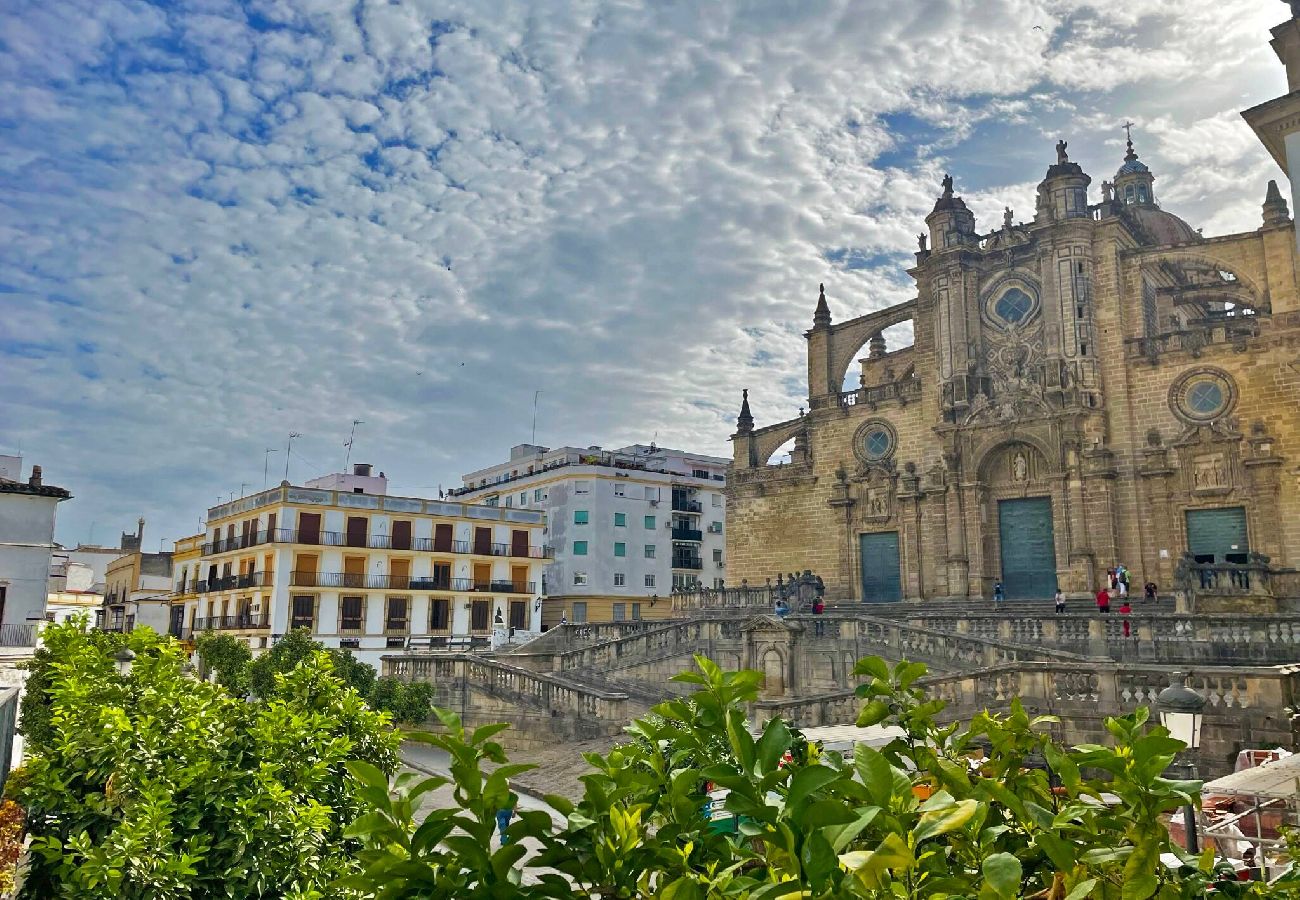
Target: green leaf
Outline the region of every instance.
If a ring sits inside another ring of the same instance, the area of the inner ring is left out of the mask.
[[[827,766],[821,765],[814,765],[797,772],[791,782],[786,798],[787,807],[795,807],[803,800],[816,791],[841,777],[839,772]]]
[[[983,859],[982,870],[986,886],[990,888],[998,898],[1014,898],[1018,896],[1023,872],[1020,860],[1012,854],[1003,852],[993,854]]]
[[[879,885],[881,875],[888,871],[901,873],[911,869],[916,861],[911,851],[901,836],[895,832],[890,832],[873,851],[855,851],[840,855],[839,860],[844,867],[853,872],[871,888]]]
[[[764,774],[776,769],[785,751],[791,746],[791,734],[783,719],[775,718],[766,723],[762,737],[758,743],[756,754],[759,774]]]
[[[1075,848],[1073,844],[1065,840],[1052,831],[1040,831],[1034,835],[1034,841],[1044,852],[1059,871],[1069,871],[1073,868],[1077,861]]]
[[[807,808],[796,820],[800,828],[805,830],[834,826],[845,825],[855,821],[857,817],[854,813],[841,799],[825,799],[813,802]]]
[[[386,775],[374,765],[361,760],[349,760],[346,764],[346,768],[350,773],[364,784],[381,789],[386,793],[389,786],[389,781]]]
[[[977,800],[967,799],[941,809],[933,809],[923,813],[917,825],[913,830],[913,836],[917,844],[927,839],[956,830],[966,824],[974,814],[978,804]]]
[[[881,753],[863,743],[857,743],[854,748],[854,760],[855,768],[863,784],[867,789],[873,802],[878,806],[887,806],[893,791],[894,779],[891,765]]]
[[[1098,878],[1090,878],[1076,884],[1067,894],[1064,900],[1082,900],[1088,896],[1098,883]]]
[[[866,703],[860,711],[856,723],[858,727],[868,727],[879,724],[889,716],[890,712],[889,706],[885,701],[877,699]]]
[[[871,807],[860,811],[859,815],[851,822],[843,825],[837,825],[827,826],[823,832],[835,852],[839,853],[861,833],[877,816],[881,810],[877,807]]]

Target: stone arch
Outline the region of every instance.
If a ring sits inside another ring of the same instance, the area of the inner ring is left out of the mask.
[[[839,393],[849,368],[857,358],[860,351],[874,335],[889,327],[909,321],[914,321],[917,309],[917,300],[913,300],[831,326],[825,363],[828,391]],[[810,360],[812,370],[817,369],[816,360]]]
[[[1255,246],[1239,242],[1234,244],[1226,244],[1212,248],[1199,245],[1186,248],[1153,252],[1144,257],[1144,262],[1166,262],[1185,265],[1199,265],[1231,273],[1237,280],[1255,299],[1255,305],[1267,307],[1269,300],[1262,260],[1257,253],[1250,252]],[[1230,249],[1238,252],[1221,252]]]
[[[801,418],[796,418],[787,422],[781,423],[754,431],[752,435],[755,465],[760,466],[765,466],[779,448],[793,438],[797,437],[805,431],[805,421]]]
[[[761,662],[761,670],[764,676],[764,695],[768,697],[779,697],[785,694],[785,658],[777,648],[769,648],[764,652]]]
[[[1008,435],[995,435],[975,452],[973,470],[980,481],[987,483],[992,466],[1000,459],[1003,452],[1016,445],[1021,444],[1028,446],[1039,454],[1043,463],[1042,476],[1058,473],[1060,466],[1060,461],[1050,444],[1038,436],[1027,432]]]

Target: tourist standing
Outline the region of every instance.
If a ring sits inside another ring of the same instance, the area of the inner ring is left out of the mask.
[[[1157,584],[1152,581],[1148,581],[1144,586],[1145,600],[1153,602],[1157,600],[1158,588]]]
[[[1129,579],[1129,574],[1127,569],[1121,565],[1118,570],[1117,576],[1119,595],[1122,599],[1128,597]]]
[[[1111,596],[1108,588],[1103,587],[1096,593],[1096,601],[1099,612],[1105,614],[1110,612],[1110,602]]]
[[[1058,587],[1055,593],[1055,611],[1059,614],[1064,613],[1065,609],[1065,597],[1063,591]]]
[[[775,606],[775,612],[777,616],[783,619],[786,617],[789,612],[789,606],[784,598],[777,599]]]
[[[1123,635],[1126,639],[1131,636],[1131,626],[1128,617],[1132,611],[1128,600],[1125,597],[1122,601],[1119,611],[1123,617],[1122,626]]]
[[[815,616],[819,617],[823,615],[825,607],[822,597],[818,596],[813,603],[812,610]],[[814,624],[815,634],[818,636],[823,636],[825,632],[825,623],[822,619],[817,618]]]
[[[995,605],[1001,606],[1005,599],[1005,592],[1003,583],[1001,581],[997,581],[994,586],[993,590]]]

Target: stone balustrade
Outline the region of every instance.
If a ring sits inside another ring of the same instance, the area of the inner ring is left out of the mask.
[[[948,704],[940,717],[942,721],[963,720],[984,709],[1003,712],[1018,697],[1031,715],[1056,715],[1062,720],[1052,727],[1058,739],[1070,744],[1104,740],[1104,718],[1127,713],[1141,706],[1154,708],[1155,698],[1170,682],[1170,668],[1164,665],[1073,661],[1069,662],[1026,662],[995,666],[971,672],[930,675],[917,683]],[[1230,772],[1237,751],[1249,747],[1290,746],[1294,741],[1289,718],[1284,712],[1300,686],[1300,667],[1217,666],[1191,672],[1186,683],[1207,698],[1200,760],[1203,775]],[[814,697],[785,700],[760,700],[752,705],[751,716],[758,725],[778,715],[800,727],[854,723],[861,702],[849,688]]]
[[[443,690],[460,690],[464,702],[469,691],[479,691],[508,703],[520,703],[549,710],[552,714],[571,715],[589,720],[598,720],[621,725],[628,720],[627,693],[604,690],[548,673],[540,673],[479,655],[459,653],[407,653],[383,658],[384,673],[405,681],[428,681]]]
[[[1270,664],[1300,662],[1300,614],[1267,615],[1151,613],[1135,612],[1125,617],[1113,611],[1109,615],[1072,613],[1014,617],[996,611],[961,613],[920,613],[901,620],[923,631],[950,633],[1118,660],[1215,663],[1248,662]]]

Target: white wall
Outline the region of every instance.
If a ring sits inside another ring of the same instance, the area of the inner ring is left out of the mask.
[[[55,515],[58,498],[16,493],[0,493],[0,586],[5,586],[5,603],[2,624],[20,624],[44,618],[53,543]]]

